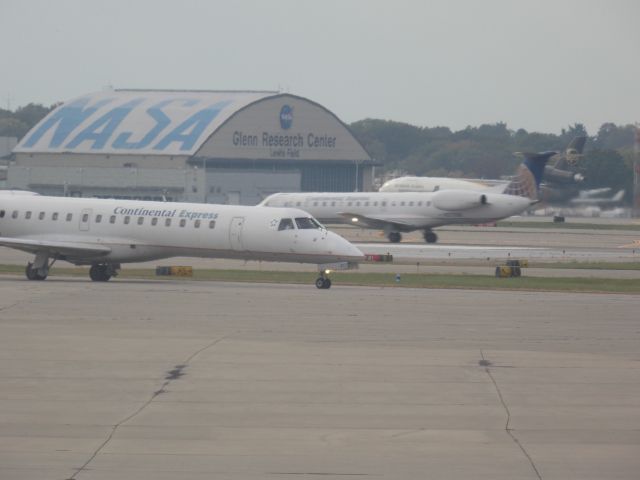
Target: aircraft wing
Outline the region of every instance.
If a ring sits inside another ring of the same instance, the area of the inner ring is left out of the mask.
[[[417,228],[416,224],[408,219],[397,218],[398,216],[389,217],[385,215],[365,215],[346,212],[340,212],[339,215],[346,218],[351,219],[353,223],[361,223],[377,229],[383,229],[388,226],[390,226],[399,230],[404,230],[408,228],[413,229]],[[354,218],[357,221],[353,221]]]
[[[53,256],[57,255],[73,257],[102,256],[107,254],[112,250],[108,247],[94,244],[79,242],[57,241],[51,241],[14,238],[0,237],[0,246],[3,246],[20,250],[31,253],[35,253],[45,251]]]

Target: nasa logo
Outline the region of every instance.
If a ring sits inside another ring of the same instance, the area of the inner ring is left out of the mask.
[[[293,118],[293,108],[288,105],[284,105],[280,111],[279,117],[281,128],[284,130],[288,130],[292,126]]]

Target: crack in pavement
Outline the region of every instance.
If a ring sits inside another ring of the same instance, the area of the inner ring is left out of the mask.
[[[510,411],[505,401],[501,391],[490,369],[492,363],[485,358],[482,348],[480,351],[481,359],[478,363],[482,366],[493,384],[499,399],[506,413],[507,417],[506,423],[504,428],[506,432],[513,441],[519,448],[528,460],[538,479],[542,480],[542,477],[533,460],[525,448],[515,435],[510,427],[511,416]]]
[[[229,338],[226,336],[222,336],[199,349],[192,354],[181,364],[177,365],[171,370],[165,373],[164,381],[158,390],[154,391],[150,398],[146,402],[133,412],[112,426],[111,431],[105,440],[94,452],[89,459],[70,476],[65,480],[75,480],[79,474],[86,470],[92,462],[109,443],[115,435],[118,429],[138,415],[143,411],[160,395],[166,392],[166,388],[174,381],[186,374],[182,371],[188,367],[189,363],[193,361],[197,355],[215,346],[223,340]]]

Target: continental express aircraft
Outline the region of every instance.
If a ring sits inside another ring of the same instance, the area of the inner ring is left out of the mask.
[[[356,247],[340,236],[327,230],[306,212],[292,208],[265,208],[261,207],[83,198],[55,197],[42,196],[32,192],[0,191],[0,245],[32,253],[36,256],[26,267],[26,275],[29,280],[44,280],[55,260],[64,260],[77,265],[90,265],[90,278],[94,281],[106,281],[117,274],[121,263],[145,261],[180,256],[314,263],[322,267],[320,276],[316,281],[317,288],[330,288],[331,282],[323,268],[363,260],[363,254]]]
[[[401,232],[423,230],[425,241],[429,243],[437,242],[437,236],[431,228],[453,224],[477,224],[491,222],[521,213],[538,201],[538,188],[541,182],[545,165],[549,158],[558,152],[521,153],[525,159],[516,174],[506,187],[498,186],[500,193],[494,189],[481,188],[464,190],[459,188],[444,189],[431,192],[375,192],[353,193],[276,193],[266,198],[260,205],[271,207],[291,207],[303,209],[322,221],[329,223],[348,223],[375,229],[382,229],[391,242],[401,242]]]

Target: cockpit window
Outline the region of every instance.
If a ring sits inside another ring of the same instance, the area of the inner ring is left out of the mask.
[[[290,230],[295,229],[293,222],[293,220],[289,218],[282,218],[280,222],[278,228],[279,231],[286,230]]]
[[[322,227],[314,218],[310,217],[297,217],[295,220],[296,224],[299,229],[321,229]]]

